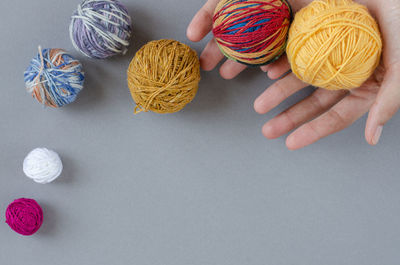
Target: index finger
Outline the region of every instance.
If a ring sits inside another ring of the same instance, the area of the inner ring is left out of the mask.
[[[214,11],[219,1],[220,0],[208,0],[205,5],[201,8],[193,18],[187,29],[187,35],[188,39],[194,42],[196,42],[200,41],[210,32],[212,28],[213,18]]]

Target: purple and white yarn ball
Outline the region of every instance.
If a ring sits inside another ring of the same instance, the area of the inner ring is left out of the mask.
[[[129,40],[131,36],[131,19],[125,6],[120,2],[116,0],[84,0],[73,14],[69,30],[70,32],[70,37],[75,48],[90,58],[103,59],[119,54],[125,54],[129,45]]]

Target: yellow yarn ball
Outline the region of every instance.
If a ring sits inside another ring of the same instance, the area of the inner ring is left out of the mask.
[[[132,60],[127,71],[128,79],[128,85],[133,99],[136,103],[135,113],[143,111],[152,111],[158,113],[171,113],[178,112],[194,99],[197,92],[200,79],[200,63],[196,52],[188,46],[175,40],[164,40],[152,41],[143,46],[136,54]]]
[[[325,88],[330,90],[349,89],[360,87],[373,73],[379,63],[382,51],[382,41],[378,25],[365,6],[356,3],[350,0],[316,0],[299,11],[296,15],[289,32],[289,39],[287,49],[287,54],[293,73],[301,80],[314,86]]]

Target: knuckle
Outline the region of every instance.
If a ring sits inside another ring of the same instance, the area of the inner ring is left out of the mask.
[[[336,130],[334,131],[340,130],[347,126],[349,122],[347,120],[341,113],[334,109],[331,109],[331,110],[327,112],[328,118],[332,120],[333,122],[331,123],[332,129]]]
[[[282,113],[283,116],[287,121],[289,125],[290,130],[291,130],[297,127],[298,126],[298,122],[297,122],[293,119],[292,114],[290,111],[286,111]]]
[[[318,96],[317,97],[315,93],[314,93],[310,96],[309,100],[311,105],[316,109],[320,109],[324,106],[323,105],[321,101]]]
[[[286,89],[281,82],[282,81],[278,81],[274,84],[275,88],[279,94],[280,97],[283,98],[287,98],[288,96],[287,90]]]

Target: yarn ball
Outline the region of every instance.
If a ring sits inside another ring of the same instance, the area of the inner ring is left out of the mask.
[[[36,148],[29,153],[26,157],[23,162],[23,170],[26,176],[31,179],[38,183],[42,184],[46,184],[51,182],[60,176],[63,169],[63,165],[61,160],[59,156],[55,151],[49,150],[45,148]]]
[[[287,54],[293,73],[301,80],[314,86],[330,90],[349,89],[360,87],[373,73],[379,64],[382,51],[382,41],[378,25],[366,7],[350,0],[321,0],[312,2],[297,13],[290,29],[287,50]]]
[[[128,79],[128,84],[133,100],[136,102],[135,113],[143,111],[152,111],[158,113],[171,113],[178,112],[194,99],[197,92],[200,79],[200,63],[196,52],[188,46],[175,40],[164,40],[152,41],[143,46],[136,54],[132,60],[127,71]]]
[[[70,37],[75,48],[82,53],[90,58],[103,59],[119,54],[125,54],[129,45],[129,40],[131,36],[131,18],[128,13],[127,8],[120,2],[116,0],[85,0],[78,6],[77,10],[73,13],[69,29],[70,33]]]
[[[38,231],[42,224],[43,220],[43,212],[40,206],[35,200],[31,199],[22,198],[14,201],[7,207],[6,214],[6,222],[10,227],[11,229],[20,234],[26,236],[32,235]]]
[[[82,70],[82,66],[79,61],[75,59],[65,51],[62,49],[41,49],[39,46],[39,53],[31,60],[30,64],[24,74],[24,78],[27,91],[42,104],[51,107],[57,108],[73,102],[83,87],[84,79],[84,74]]]
[[[268,64],[278,59],[284,53],[287,41],[288,32],[292,17],[291,7],[286,0],[221,0],[218,4],[214,12],[213,23],[213,32],[215,40],[223,54],[228,58],[246,65],[255,66]]]

